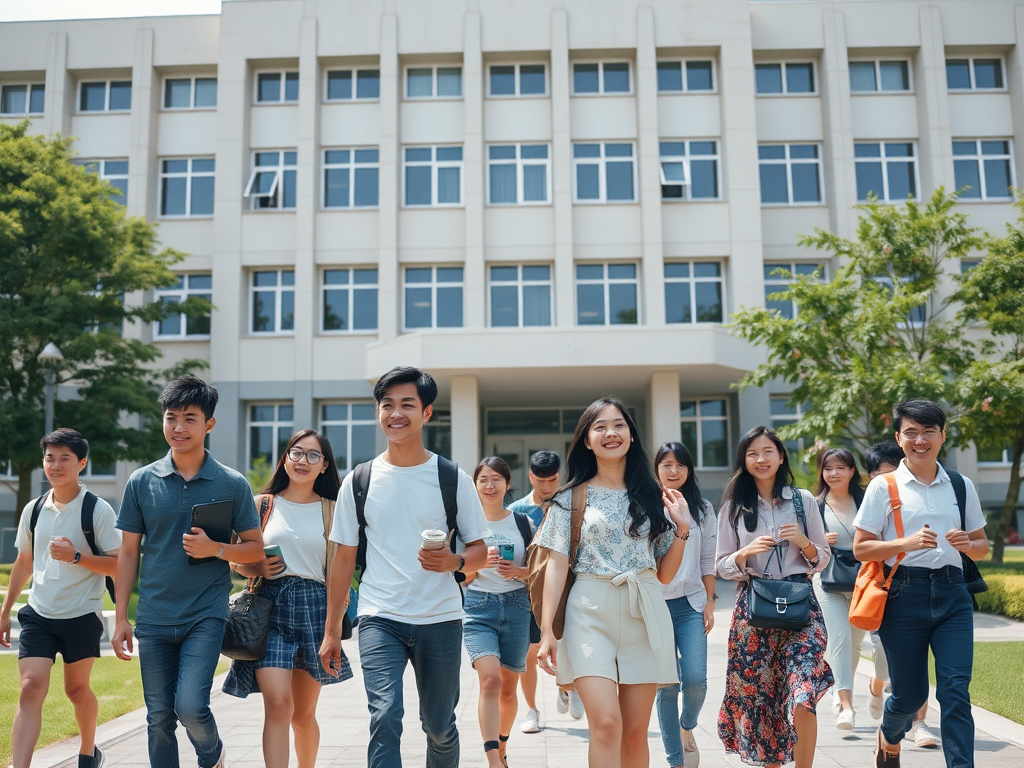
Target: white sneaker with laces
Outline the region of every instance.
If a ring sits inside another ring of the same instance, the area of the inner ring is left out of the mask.
[[[934,734],[929,729],[924,721],[917,720],[911,730],[911,733],[914,741],[917,746],[923,748],[934,748],[938,746],[938,741]]]
[[[528,711],[521,725],[521,732],[527,734],[536,733],[540,731],[541,729],[539,722],[539,710],[530,708]]]
[[[855,711],[851,708],[847,709],[841,710],[836,719],[836,727],[840,730],[853,730],[855,726]]]
[[[869,690],[869,697],[868,710],[870,718],[877,720],[881,718],[883,713],[884,696],[874,696]]]
[[[569,708],[569,693],[559,689],[556,705],[556,711],[561,714],[567,713]]]
[[[576,691],[570,691],[568,699],[568,710],[571,717],[576,720],[580,720],[584,716],[585,712],[584,706],[581,699]]]
[[[700,763],[700,753],[693,735],[692,731],[681,728],[680,731],[684,754],[684,768],[698,768]]]

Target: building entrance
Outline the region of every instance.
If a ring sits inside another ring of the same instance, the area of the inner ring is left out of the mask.
[[[564,468],[567,451],[583,408],[534,408],[488,409],[485,414],[485,450],[487,454],[500,456],[509,464],[512,477],[512,486],[509,496],[509,502],[525,495],[530,489],[527,473],[530,458],[534,453],[544,450],[551,450],[558,454]]]

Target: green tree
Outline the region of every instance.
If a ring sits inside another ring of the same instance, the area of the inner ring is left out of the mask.
[[[982,242],[977,231],[968,225],[966,216],[955,209],[956,197],[939,188],[924,205],[913,202],[892,206],[872,201],[865,205],[853,241],[822,230],[800,238],[801,245],[827,252],[840,264],[831,281],[823,281],[820,275],[794,278],[788,289],[770,297],[795,302],[800,312],[790,319],[771,309],[745,308],[734,314],[733,332],[766,350],[767,360],[741,379],[738,387],[761,386],[777,379],[793,386],[791,402],[810,404],[802,420],[779,430],[784,439],[806,438],[849,445],[860,452],[877,440],[891,438],[891,410],[896,401],[913,397],[948,401],[951,383],[947,374],[954,335],[948,303],[934,296],[943,280],[945,262],[965,256]]]
[[[176,278],[168,268],[183,257],[169,248],[158,252],[155,229],[143,219],[126,217],[123,207],[112,200],[113,187],[72,162],[71,139],[28,136],[27,121],[19,126],[0,125],[0,435],[0,465],[10,465],[18,480],[17,515],[32,496],[30,473],[40,465],[39,441],[44,428],[44,368],[37,358],[48,341],[56,343],[65,357],[55,371],[57,383],[77,387],[77,398],[57,400],[54,424],[76,428],[89,438],[95,462],[107,465],[118,459],[149,461],[161,453],[162,443],[156,394],[167,374],[154,366],[161,353],[152,345],[123,337],[121,330],[127,322],[153,323],[170,312],[182,311],[191,316],[210,311],[208,302],[192,300],[172,309],[153,302],[136,307],[125,303],[125,294],[174,284]],[[180,368],[197,368],[197,361],[186,361]]]

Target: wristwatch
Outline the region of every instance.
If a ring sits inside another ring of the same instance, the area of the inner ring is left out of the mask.
[[[71,561],[71,564],[78,564],[81,558],[82,554],[81,552],[76,550]]]
[[[459,561],[459,565],[455,572],[462,572],[465,566],[465,559],[462,555],[458,555]]]

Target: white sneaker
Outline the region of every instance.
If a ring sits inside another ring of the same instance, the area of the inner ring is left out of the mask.
[[[584,706],[581,699],[576,691],[571,691],[568,698],[568,708],[570,716],[575,720],[579,720],[584,716],[585,712]]]
[[[839,698],[837,690],[834,687],[832,690],[832,707],[834,715],[838,717],[842,710],[842,703]]]
[[[869,691],[869,700],[868,707],[869,717],[876,720],[880,719],[883,714],[884,696],[875,696]]]
[[[684,754],[684,768],[698,768],[700,761],[700,753],[693,735],[692,731],[680,728],[680,731]]]
[[[911,730],[911,734],[914,741],[917,746],[923,748],[934,748],[938,746],[938,741],[934,734],[929,730],[925,722],[917,720]]]
[[[851,708],[842,710],[837,716],[836,721],[836,727],[840,730],[853,730],[855,726],[855,711]]]
[[[569,693],[559,689],[556,705],[556,711],[560,714],[564,714],[568,712],[569,706]]]
[[[521,732],[527,734],[536,733],[540,731],[541,729],[539,722],[539,710],[530,708],[521,725]]]

